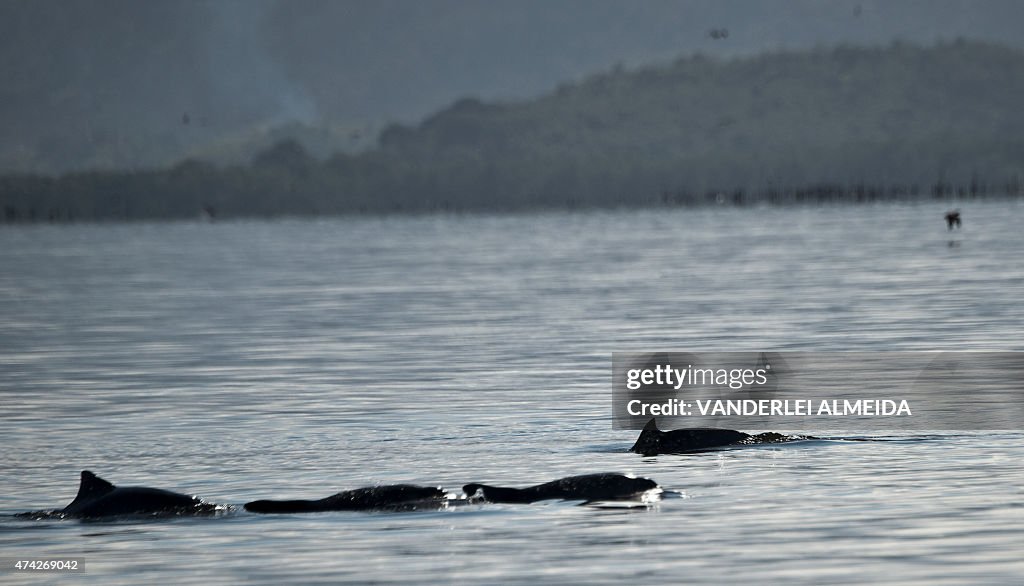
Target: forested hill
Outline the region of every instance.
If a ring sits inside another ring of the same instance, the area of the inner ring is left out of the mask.
[[[875,49],[851,48],[776,54],[724,62],[697,57],[683,58],[669,66],[601,74],[526,104],[492,105],[465,99],[413,129],[393,127],[381,135],[384,153],[412,161],[477,159],[504,169],[515,161],[536,166],[536,176],[554,180],[560,190],[576,194],[614,182],[627,191],[677,187],[720,188],[829,181],[928,181],[940,177],[969,178],[973,172],[1003,176],[1024,170],[1019,146],[1024,135],[1024,53],[996,46],[961,42],[927,49],[901,45]]]
[[[250,166],[221,168],[189,161],[166,171],[73,174],[54,179],[11,175],[0,182],[0,199],[10,220],[37,217],[189,217],[205,206],[227,216],[447,209],[478,210],[703,202],[709,193],[725,192],[736,203],[817,195],[831,199],[898,196],[932,197],[962,187],[964,194],[1016,190],[1024,165],[1024,52],[998,45],[961,41],[929,47],[895,44],[882,48],[841,47],[722,60],[691,55],[668,65],[602,73],[528,102],[488,103],[466,98],[413,127],[393,125],[382,132],[378,149],[357,155],[339,154],[325,161],[313,160],[298,143],[284,142],[255,158]]]

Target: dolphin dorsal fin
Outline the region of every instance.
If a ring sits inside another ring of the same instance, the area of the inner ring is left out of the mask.
[[[115,486],[109,482],[97,476],[92,472],[84,469],[81,473],[81,478],[79,490],[75,498],[68,507],[71,507],[82,502],[96,498],[114,490]]]
[[[658,427],[657,427],[655,418],[651,418],[647,424],[646,424],[642,430],[642,432],[655,431],[659,431]]]

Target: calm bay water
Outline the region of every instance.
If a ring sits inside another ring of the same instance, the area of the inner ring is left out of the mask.
[[[1003,202],[965,205],[963,232],[947,233],[939,205],[746,210],[720,209],[508,216],[448,216],[302,221],[0,227],[0,557],[75,556],[85,558],[85,574],[42,577],[43,581],[99,583],[461,582],[542,583],[555,582],[1014,583],[1024,574],[1024,434],[1013,432],[886,433],[875,442],[824,440],[647,459],[627,452],[637,433],[610,428],[611,352],[665,350],[1024,350],[1024,241],[1018,228],[1024,205]],[[527,485],[575,474],[614,470],[647,476],[681,495],[640,510],[608,510],[565,503],[471,506],[433,512],[260,516],[237,512],[215,519],[98,522],[18,520],[11,513],[64,506],[74,497],[82,468],[118,484],[158,486],[233,505],[259,498],[319,498],[347,488],[400,481],[457,489],[470,481]],[[34,582],[41,579],[5,572],[0,582]]]

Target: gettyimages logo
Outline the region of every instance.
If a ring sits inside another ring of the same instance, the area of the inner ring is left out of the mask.
[[[1024,353],[935,353],[913,352],[877,353],[770,353],[766,352],[674,353],[617,353],[613,355],[613,424],[616,429],[641,429],[653,416],[675,427],[782,428],[791,430],[1016,429],[1024,419]]]

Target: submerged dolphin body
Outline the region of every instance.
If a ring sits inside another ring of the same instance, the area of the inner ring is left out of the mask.
[[[752,437],[748,434],[734,430],[714,428],[691,428],[668,431],[660,431],[653,417],[645,426],[637,440],[629,450],[647,456],[651,456],[663,453],[679,453],[706,449],[738,443]]]
[[[443,505],[446,499],[444,491],[438,488],[403,484],[354,489],[341,492],[319,500],[258,500],[244,504],[245,510],[257,513],[296,513],[338,511],[393,510],[409,510],[421,508],[438,508]]]
[[[542,484],[520,489],[504,487],[498,487],[475,483],[465,485],[463,490],[467,497],[482,496],[485,501],[496,503],[532,503],[537,501],[553,499],[595,501],[609,501],[630,499],[650,490],[658,488],[657,482],[646,478],[624,476],[620,474],[603,473],[568,477]]]
[[[54,517],[95,518],[134,515],[164,516],[177,515],[206,515],[215,513],[218,509],[217,505],[203,501],[197,497],[149,487],[118,487],[86,470],[81,472],[81,478],[79,490],[74,500],[60,511],[45,511],[21,514],[20,516],[43,517]]]

